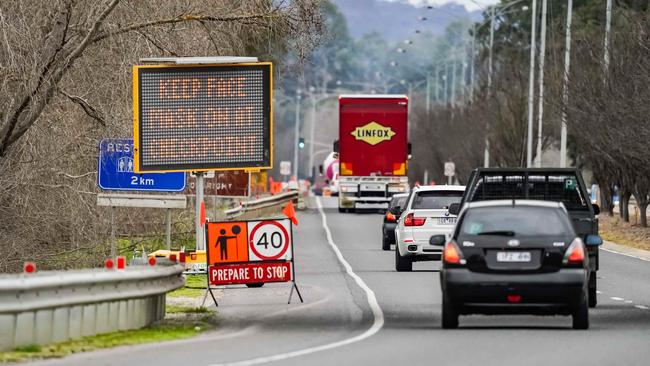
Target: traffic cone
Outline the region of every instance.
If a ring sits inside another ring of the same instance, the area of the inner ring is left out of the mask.
[[[200,204],[200,226],[203,227],[206,221],[206,214],[204,202],[202,201]]]
[[[292,223],[297,226],[298,225],[298,221],[296,216],[296,212],[293,205],[292,201],[289,201],[289,202],[284,208],[282,212],[290,219],[291,219]]]

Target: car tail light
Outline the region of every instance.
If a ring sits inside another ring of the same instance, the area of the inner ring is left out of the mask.
[[[462,255],[458,247],[454,241],[449,241],[445,246],[443,252],[443,259],[445,263],[452,264],[465,264],[465,260],[462,257]]]
[[[423,217],[415,217],[413,213],[409,213],[405,218],[404,221],[404,225],[407,226],[423,226],[427,218]]]
[[[585,257],[585,247],[582,240],[580,238],[576,238],[569,246],[564,255],[563,264],[583,264]]]
[[[387,212],[386,215],[386,220],[389,221],[396,221],[395,215],[390,212]]]

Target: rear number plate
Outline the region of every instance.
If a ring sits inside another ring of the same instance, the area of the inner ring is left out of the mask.
[[[456,224],[456,218],[454,217],[440,217],[442,218],[437,218],[437,223],[440,225],[452,225]]]
[[[497,252],[496,258],[498,262],[515,262],[522,263],[531,261],[531,252],[517,252],[511,251],[509,252]]]

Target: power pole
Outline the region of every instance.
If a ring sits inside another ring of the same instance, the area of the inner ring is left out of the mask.
[[[567,9],[566,41],[565,50],[565,63],[564,74],[563,97],[563,102],[561,128],[561,138],[560,161],[560,167],[565,168],[567,165],[567,120],[566,107],[568,103],[568,92],[569,80],[570,60],[571,38],[572,6],[572,0],[568,0]]]
[[[541,37],[540,46],[540,64],[539,77],[538,116],[537,152],[535,162],[536,160],[536,167],[541,167],[542,153],[542,134],[543,114],[544,92],[544,72],[546,33],[547,11],[547,0],[542,0],[542,20],[540,39]]]
[[[531,9],[532,13],[531,20],[531,31],[530,54],[529,81],[528,111],[527,147],[527,167],[532,167],[533,136],[534,101],[534,78],[535,66],[536,44],[536,20],[537,16],[536,9],[537,4],[536,0],[532,0],[532,5]]]

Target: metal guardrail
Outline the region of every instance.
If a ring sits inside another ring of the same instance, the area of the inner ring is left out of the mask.
[[[165,314],[165,301],[166,293],[185,285],[182,275],[183,267],[179,265],[171,266],[134,266],[121,270],[94,269],[67,271],[45,271],[32,274],[0,274],[0,351],[9,350],[21,346],[36,344],[48,344],[98,334],[122,330],[141,328],[163,318]]]
[[[301,194],[297,191],[290,191],[271,196],[260,198],[260,199],[242,202],[239,206],[225,211],[226,216],[230,219],[233,218],[241,217],[249,213],[263,214],[265,209],[274,208],[277,206],[284,205],[290,201],[292,201],[297,205]]]

